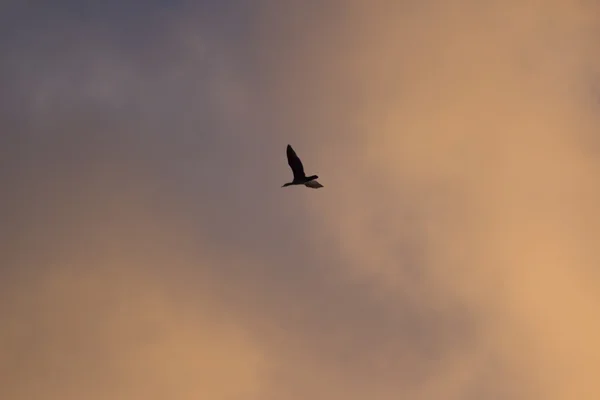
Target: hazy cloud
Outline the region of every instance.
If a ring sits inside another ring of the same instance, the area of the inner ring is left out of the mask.
[[[220,3],[152,2],[142,8],[108,2],[104,7],[60,1],[42,24],[33,7],[5,5],[13,17],[0,44],[7,56],[2,63],[2,164],[0,303],[1,398],[11,399],[119,398],[303,399],[395,399],[401,396],[422,399],[565,399],[597,397],[600,392],[594,373],[600,366],[600,306],[597,239],[600,232],[597,136],[598,31],[600,10],[596,5],[556,0],[540,6],[530,2],[366,2],[358,1],[260,2],[254,7]],[[292,142],[309,173],[318,173],[325,189],[279,188],[289,177],[284,150]]]

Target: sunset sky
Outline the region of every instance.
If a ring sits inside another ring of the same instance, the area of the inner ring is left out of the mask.
[[[7,0],[0,3],[0,355],[0,400],[532,400],[599,400],[600,396],[600,2],[565,0],[327,0],[183,1],[83,0],[27,1]],[[308,174],[318,174],[322,189],[280,186],[292,177],[284,154],[287,143],[294,146]]]

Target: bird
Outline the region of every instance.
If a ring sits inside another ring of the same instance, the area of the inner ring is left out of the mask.
[[[316,175],[306,176],[304,170],[303,165],[300,159],[297,155],[292,146],[288,144],[286,153],[287,153],[288,164],[292,170],[293,174],[293,181],[286,183],[281,187],[285,187],[293,185],[304,185],[310,188],[317,189],[323,187],[320,183],[315,180],[319,177]]]

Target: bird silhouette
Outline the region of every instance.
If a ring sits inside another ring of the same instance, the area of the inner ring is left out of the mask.
[[[304,185],[311,188],[317,189],[323,187],[320,183],[315,180],[319,177],[316,175],[306,176],[304,170],[303,164],[292,147],[288,143],[287,150],[287,155],[288,163],[293,173],[293,181],[285,184],[281,187],[285,187],[293,185]]]

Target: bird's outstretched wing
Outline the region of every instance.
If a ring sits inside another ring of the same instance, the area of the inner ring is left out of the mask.
[[[293,172],[294,180],[305,178],[305,174],[303,166],[301,161],[291,146],[288,143],[287,149],[287,153],[288,163]]]
[[[321,188],[324,186],[319,183],[319,182],[315,180],[312,180],[305,183],[305,186],[315,189]]]

